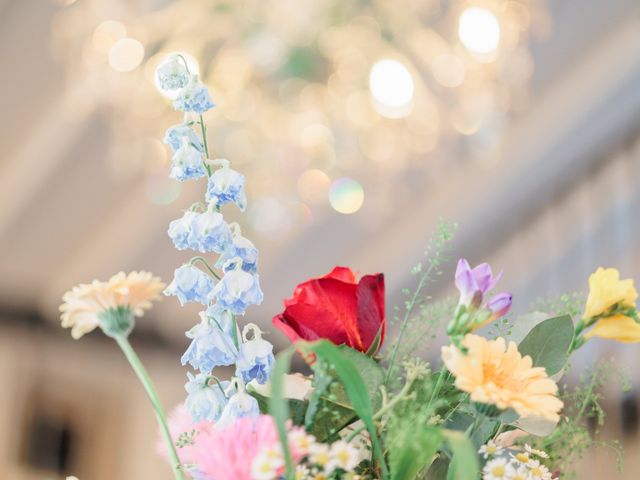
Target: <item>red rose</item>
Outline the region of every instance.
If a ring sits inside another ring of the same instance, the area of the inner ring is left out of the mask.
[[[327,276],[311,279],[297,286],[291,299],[285,300],[285,311],[273,318],[273,324],[287,335],[292,342],[302,339],[312,341],[323,338],[337,345],[345,344],[362,352],[367,352],[380,331],[380,341],[377,347],[381,345],[384,338],[386,325],[384,301],[384,274],[366,275],[357,282],[354,273],[347,267],[335,267]]]

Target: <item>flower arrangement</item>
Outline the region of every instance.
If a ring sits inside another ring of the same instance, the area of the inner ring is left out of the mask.
[[[388,341],[383,274],[358,276],[349,268],[335,267],[329,274],[300,283],[273,322],[293,343],[276,357],[258,325],[241,321],[247,309],[263,301],[258,272],[258,251],[250,240],[242,236],[240,225],[226,223],[221,209],[231,204],[243,211],[247,204],[244,175],[232,169],[228,160],[210,160],[203,113],[214,107],[206,87],[191,73],[184,58],[175,54],[160,65],[156,73],[160,87],[174,92],[174,107],[185,114],[182,123],[169,127],[164,140],[174,151],[169,176],[179,181],[207,179],[204,201],[193,205],[169,225],[168,234],[176,249],[199,253],[177,268],[168,287],[148,272],[119,273],[107,281],[80,285],[64,294],[61,319],[76,340],[98,327],[117,342],[146,390],[158,420],[162,439],[161,448],[177,480],[430,479],[552,479],[571,470],[561,449],[590,437],[579,425],[597,399],[592,388],[585,395],[557,387],[571,354],[595,336],[625,342],[640,342],[640,323],[633,280],[620,280],[618,270],[600,268],[589,278],[589,294],[583,309],[572,306],[542,317],[538,314],[523,339],[508,339],[506,334],[480,335],[482,327],[504,327],[513,300],[510,293],[489,294],[502,279],[485,263],[472,268],[464,258],[458,261],[454,282],[460,295],[457,302],[429,302],[424,290],[440,270],[454,228],[444,223],[425,253],[426,261],[413,268],[418,287],[408,294],[403,310],[398,308],[396,337]],[[127,339],[136,322],[161,294],[176,297],[181,304],[192,302],[202,304],[199,322],[185,334],[191,341],[180,362],[194,370],[187,373],[186,399],[168,419],[146,370]],[[441,349],[441,365],[434,368],[415,353],[417,343],[435,331],[445,321],[448,344]],[[289,372],[293,355],[300,354],[306,363],[306,374]],[[217,375],[222,366],[235,369],[230,380]],[[204,256],[217,255],[215,263]]]

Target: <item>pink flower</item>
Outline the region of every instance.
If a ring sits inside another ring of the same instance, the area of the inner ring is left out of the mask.
[[[261,415],[257,417],[243,417],[223,429],[210,429],[196,437],[195,445],[189,450],[192,461],[196,466],[197,478],[204,480],[252,480],[252,466],[254,458],[265,448],[270,447],[277,448],[279,439],[276,427],[272,417],[265,415]]]
[[[176,446],[177,454],[182,464],[187,465],[193,463],[193,459],[192,452],[194,447],[193,443],[197,438],[200,435],[211,430],[213,425],[207,421],[194,422],[192,417],[188,410],[183,404],[179,404],[173,410],[168,418],[168,425],[174,444],[179,443],[184,446]],[[168,455],[166,446],[160,432],[156,444],[156,449],[159,454],[168,461]]]

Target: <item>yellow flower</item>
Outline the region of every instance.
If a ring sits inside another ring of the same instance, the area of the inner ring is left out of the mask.
[[[635,343],[640,342],[640,324],[636,323],[632,318],[622,315],[616,315],[610,317],[604,318],[597,321],[593,328],[583,335],[585,338],[598,337],[615,340],[626,343]]]
[[[472,400],[476,402],[495,405],[501,409],[512,408],[523,417],[532,416],[542,417],[554,421],[560,419],[558,414],[564,403],[556,396],[558,389],[556,383],[548,377],[543,367],[533,367],[531,357],[521,355],[513,341],[507,346],[504,339],[490,340],[468,333],[461,343],[467,350],[466,354],[453,345],[442,347],[442,357],[445,365],[456,378],[455,384],[458,389],[469,393]]]
[[[589,292],[583,318],[587,320],[597,316],[606,314],[608,310],[615,305],[630,307],[635,308],[635,302],[638,296],[632,279],[620,280],[619,270],[612,268],[605,269],[601,267],[589,277]]]
[[[143,315],[144,311],[151,308],[151,302],[159,298],[159,294],[164,289],[165,284],[148,272],[132,272],[126,275],[123,271],[111,277],[106,283],[96,280],[89,284],[81,284],[74,287],[63,295],[64,303],[60,306],[62,327],[71,329],[72,338],[77,339],[96,328],[100,324],[99,315],[105,311],[123,307],[130,309],[132,314],[139,317]]]

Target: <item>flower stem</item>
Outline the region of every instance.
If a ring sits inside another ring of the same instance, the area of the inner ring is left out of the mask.
[[[448,373],[445,365],[443,365],[440,371],[435,385],[433,390],[428,404],[426,409],[429,409],[437,396],[440,392],[444,379],[445,375]]]
[[[209,153],[207,139],[206,128],[203,117],[201,114],[199,117],[199,122],[201,129],[201,134],[203,141],[203,146],[205,151],[205,155],[208,160],[209,158]],[[205,161],[205,166],[207,170],[208,174],[208,176],[211,176],[212,172],[211,171],[211,166],[207,163]]]
[[[175,479],[178,480],[185,480],[184,474],[166,421],[166,416],[159,400],[157,392],[152,381],[138,356],[125,335],[119,335],[114,337],[117,343],[123,352],[144,388],[150,400],[156,415],[170,459]]]
[[[193,265],[198,262],[202,263],[207,269],[217,280],[221,280],[221,278],[219,274],[218,275],[209,264],[205,258],[201,256],[196,256],[191,259],[189,263]]]

